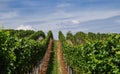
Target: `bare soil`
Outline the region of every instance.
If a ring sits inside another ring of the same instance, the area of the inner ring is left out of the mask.
[[[43,60],[42,66],[41,66],[40,70],[40,74],[46,74],[49,62],[51,54],[52,44],[53,40],[51,38],[50,40],[47,51],[46,50],[45,56]]]
[[[58,74],[68,74],[67,71],[66,66],[63,55],[62,50],[62,45],[60,41],[57,41],[58,48],[57,49],[57,56],[58,60],[59,68],[60,73]]]

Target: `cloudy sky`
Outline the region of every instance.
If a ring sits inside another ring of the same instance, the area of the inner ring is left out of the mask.
[[[0,0],[0,26],[4,25],[4,28],[21,29],[25,29],[42,30],[48,33],[48,30],[52,30],[55,36],[57,36],[57,32],[60,30],[61,30],[65,33],[69,31],[73,32],[74,33],[78,31],[89,32],[89,31],[94,32],[115,32],[119,33],[120,31],[120,0]]]

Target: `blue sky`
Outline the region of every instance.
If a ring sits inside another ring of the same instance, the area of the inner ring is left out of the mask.
[[[120,28],[120,18],[117,17],[120,17],[120,0],[0,0],[0,25],[4,25],[5,28],[22,29],[22,28],[25,29],[42,30],[46,32],[48,32],[48,30],[52,30],[54,33],[56,37],[59,30],[61,30],[65,33],[69,31],[74,32],[80,31],[89,32],[89,31],[94,32],[120,32],[119,30]]]

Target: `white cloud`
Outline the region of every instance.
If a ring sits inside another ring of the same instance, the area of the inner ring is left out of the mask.
[[[24,16],[20,15],[22,16],[17,15],[19,14],[15,12],[14,13],[10,12],[9,15],[5,15],[6,14],[8,13],[5,13],[4,16],[0,13],[0,19],[2,19],[6,17],[7,19],[7,17],[10,18],[10,17],[12,18],[6,21],[7,20],[0,20],[1,21],[6,23],[7,22],[9,24],[18,24],[16,25],[21,24],[26,24],[26,22],[39,21],[45,21],[41,23],[36,23],[40,25],[37,26],[39,26],[43,24],[54,24],[54,25],[58,24],[62,22],[64,23],[69,21],[73,24],[78,24],[82,22],[91,21],[89,20],[103,19],[118,15],[119,15],[120,11],[114,11],[110,10],[112,11],[88,11],[90,12],[85,11],[71,12],[59,11],[53,12],[55,13],[50,13],[50,14],[46,16],[47,15],[44,15],[41,17],[37,15],[36,17],[36,15],[34,16],[32,15],[28,17]],[[19,16],[19,18],[15,19],[11,19],[14,17],[16,17]],[[31,17],[33,18],[28,18]]]
[[[18,16],[18,12],[14,11],[15,12],[1,12],[0,15],[0,19],[6,19],[13,18]]]
[[[77,19],[78,19],[82,22],[90,21],[90,20],[103,19],[109,18],[115,16],[120,15],[120,10],[115,10],[117,11],[113,10],[106,10],[102,11],[87,11],[72,13],[76,15],[73,16],[78,16]]]
[[[10,8],[9,5],[10,1],[11,2],[16,0],[0,0],[0,10],[8,10]]]
[[[21,26],[16,29],[18,30],[34,30],[32,26],[28,25],[19,25]]]
[[[120,10],[111,10],[97,11],[93,10],[93,11],[88,10],[90,11],[85,10],[87,11],[72,11],[74,12],[70,11],[72,12],[67,12],[63,10],[57,10],[57,11],[47,16],[46,20],[50,20],[55,22],[60,21],[62,22],[67,21],[72,21],[73,23],[77,23],[89,21],[99,19],[104,19],[119,15],[120,15]],[[53,20],[58,19],[55,21]],[[66,18],[68,19],[63,19]]]
[[[116,20],[115,22],[120,24],[120,20]]]
[[[8,2],[13,1],[15,0],[0,0],[0,2]]]
[[[86,12],[88,11],[84,12],[86,11],[82,12],[81,11],[75,12],[70,12],[68,13],[64,11],[60,11],[62,12],[57,12],[51,13],[48,15],[46,16],[48,17],[41,16],[44,18],[38,17],[40,16],[35,16],[32,18],[28,18],[27,16],[27,18],[23,16],[19,17],[21,18],[15,19],[11,19],[6,21],[2,20],[4,21],[0,20],[3,22],[3,25],[5,21],[5,28],[6,26],[13,27],[15,24],[15,26],[19,26],[21,24],[26,24],[26,22],[43,21],[45,22],[35,24],[32,28],[32,29],[34,28],[36,30],[43,30],[47,32],[49,30],[55,30],[61,28],[69,28],[77,26],[78,25],[73,25],[76,24],[78,24],[79,26],[80,23],[92,20],[101,19],[103,19],[118,15],[119,15],[119,13],[120,11],[92,11]],[[28,17],[30,17],[34,16],[32,14],[31,16]],[[23,27],[22,29],[26,28],[22,26]]]
[[[71,22],[74,24],[80,24],[80,21],[78,20],[72,20]]]
[[[0,3],[0,9],[5,10],[2,8],[7,8],[9,6],[4,3]]]
[[[70,17],[74,15],[69,12],[65,12],[64,10],[57,10],[57,11],[49,15],[50,17],[55,18],[61,18]],[[55,17],[52,17],[53,16]]]
[[[63,8],[71,6],[71,4],[69,3],[63,3],[59,4],[55,7],[59,8]]]
[[[39,6],[40,5],[38,1],[40,0],[36,1],[32,0],[34,1],[28,0],[24,0],[26,1],[22,1],[21,3],[26,6],[26,5],[29,6]]]

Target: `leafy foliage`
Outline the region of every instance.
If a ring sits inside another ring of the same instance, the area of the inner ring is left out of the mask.
[[[73,69],[76,74],[119,74],[120,72],[120,65],[119,67],[120,63],[120,35],[113,34],[109,35],[109,37],[103,40],[92,40],[93,37],[90,36],[95,36],[91,33],[93,35],[89,36],[91,39],[91,40],[89,40],[88,39],[84,45],[81,44],[72,46],[68,43],[64,41],[62,41],[63,51],[63,52],[65,59],[66,63]],[[58,35],[60,36],[60,34]],[[60,38],[62,37],[58,37]]]
[[[49,41],[52,35],[52,32],[48,33],[47,37],[46,38],[42,32],[42,34],[45,38],[42,42],[33,40],[33,39],[22,38],[14,36],[14,34],[12,34],[8,31],[3,30],[1,31],[0,32],[0,74],[25,74],[29,72],[33,69],[33,67],[37,65],[37,64],[43,57],[45,53],[48,46]]]
[[[45,37],[45,35],[43,31],[38,31],[34,33],[29,37],[29,39],[33,39],[36,40],[40,37],[46,38]]]

